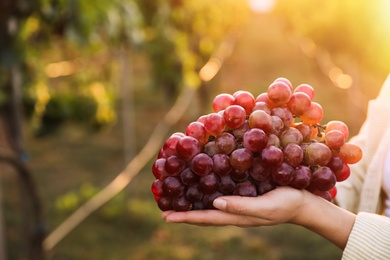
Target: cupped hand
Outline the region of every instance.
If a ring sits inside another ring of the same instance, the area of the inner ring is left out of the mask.
[[[181,223],[185,223],[197,225],[217,226],[232,225],[242,227],[267,226],[285,223],[295,223],[301,212],[305,201],[306,196],[313,195],[304,190],[299,190],[289,187],[279,187],[261,196],[255,197],[227,196],[220,197],[214,200],[213,206],[218,210],[195,210],[182,212],[168,211],[162,213],[162,217],[168,222]]]

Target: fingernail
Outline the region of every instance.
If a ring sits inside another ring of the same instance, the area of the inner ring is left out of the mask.
[[[223,199],[218,199],[218,198],[214,200],[213,203],[214,207],[219,208],[217,209],[225,210],[227,205],[227,201]]]

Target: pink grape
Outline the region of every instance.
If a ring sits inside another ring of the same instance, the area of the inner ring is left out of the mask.
[[[310,109],[311,101],[311,99],[306,93],[302,92],[296,92],[294,93],[293,93],[287,105],[289,109],[293,115],[298,116],[302,115],[307,111]]]
[[[232,95],[235,97],[233,104],[243,107],[246,112],[247,116],[248,115],[252,112],[252,110],[255,105],[255,99],[253,95],[250,92],[246,91],[239,91]]]
[[[200,152],[200,145],[199,141],[195,138],[190,136],[185,136],[178,141],[176,145],[176,155],[184,160],[190,160],[196,155]]]
[[[280,81],[277,81],[273,83],[268,87],[267,92],[269,100],[277,106],[287,104],[291,97],[292,93],[292,91],[289,86],[285,83]]]
[[[264,148],[261,153],[262,162],[263,162],[265,166],[272,167],[276,167],[282,164],[284,159],[283,151],[281,149],[274,146],[269,146],[265,148]]]
[[[257,128],[261,129],[265,132],[267,133],[271,132],[272,128],[272,120],[271,116],[264,111],[262,110],[256,110],[251,113],[248,120],[250,128]]]
[[[214,172],[220,176],[229,175],[230,171],[234,168],[231,165],[230,161],[230,157],[226,154],[216,154],[212,157],[213,163],[213,172]]]
[[[309,165],[317,165],[324,166],[328,164],[331,159],[332,155],[332,153],[329,147],[322,143],[312,143],[306,148],[304,158],[305,162]]]
[[[234,100],[234,99],[233,95],[225,93],[223,93],[218,95],[214,98],[214,99],[212,104],[214,112],[218,112],[225,109],[229,106],[233,104]]]
[[[194,138],[198,140],[200,145],[203,145],[207,143],[208,139],[208,135],[206,131],[203,123],[196,121],[194,122],[192,122],[187,126],[185,134],[188,136],[194,137]]]
[[[243,139],[243,146],[252,152],[261,152],[266,146],[268,142],[268,137],[263,130],[255,128],[249,130],[244,134]]]
[[[226,132],[224,132],[215,139],[215,145],[218,152],[219,153],[225,154],[229,154],[236,148],[236,144],[234,135],[230,133]]]
[[[291,91],[293,91],[293,87],[291,82],[286,78],[282,77],[277,78],[274,82],[282,82],[288,85]]]
[[[246,112],[244,108],[238,105],[231,105],[225,109],[223,117],[226,125],[231,128],[234,129],[236,129],[240,127],[245,123],[246,117]]]
[[[304,113],[300,116],[300,120],[301,119],[303,123],[310,124],[316,124],[320,122],[322,120],[323,116],[323,110],[321,105],[315,102],[311,102],[310,108]]]
[[[275,168],[272,172],[272,178],[275,183],[282,186],[286,186],[290,184],[294,177],[294,168],[288,164],[284,162],[282,164]]]
[[[225,128],[225,121],[223,117],[220,114],[216,113],[210,113],[205,119],[204,126],[207,133],[211,135],[217,136],[223,132]]]
[[[330,148],[333,149],[337,149],[341,147],[345,142],[345,137],[343,133],[341,131],[337,130],[332,130],[328,132],[327,132],[324,137],[325,144]]]
[[[253,160],[253,155],[251,151],[245,148],[238,148],[231,153],[230,158],[231,166],[232,164],[233,168],[241,171],[245,171],[249,169],[252,164]]]
[[[300,92],[302,92],[308,95],[312,101],[314,98],[314,96],[315,92],[312,86],[308,84],[301,84],[297,86],[293,92],[295,93]]]

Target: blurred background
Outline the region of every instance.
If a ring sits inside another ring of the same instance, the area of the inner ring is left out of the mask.
[[[232,93],[238,90],[249,90],[255,97],[266,90],[269,84],[278,77],[286,77],[296,86],[304,82],[312,85],[316,93],[314,100],[322,105],[325,113],[323,123],[332,120],[343,120],[350,128],[351,136],[357,133],[365,118],[368,101],[375,98],[390,70],[390,2],[386,0],[365,1],[333,0],[253,0],[247,1],[225,0],[107,0],[99,1],[29,0],[1,0],[0,5],[0,199],[0,259],[132,259],[340,259],[342,252],[337,247],[309,231],[290,225],[242,229],[233,227],[213,228],[164,223],[150,189],[153,177],[151,166],[163,141],[173,132],[183,132],[188,124],[212,110],[211,102],[216,95],[223,92]]]

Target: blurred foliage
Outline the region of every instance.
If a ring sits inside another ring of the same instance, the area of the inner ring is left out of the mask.
[[[329,51],[336,56],[346,56],[345,58],[375,72],[386,73],[390,72],[390,28],[390,20],[389,16],[390,8],[390,2],[386,0],[369,1],[361,0],[350,1],[350,0],[329,1],[313,0],[299,0],[295,1],[283,0],[277,0],[277,4],[274,12],[284,18],[288,29],[293,31],[299,35],[311,38],[316,44]]]
[[[32,116],[32,124],[39,134],[50,133],[63,122],[70,119],[89,123],[95,126],[116,123],[115,101],[121,97],[115,83],[120,76],[122,58],[133,50],[142,50],[151,59],[152,73],[152,80],[157,88],[162,88],[171,101],[183,83],[195,87],[200,84],[197,72],[219,45],[225,36],[243,25],[248,9],[247,5],[234,0],[224,1],[181,1],[177,0],[165,1],[130,0],[122,1],[69,1],[59,0],[7,1],[1,3],[2,13],[0,20],[0,105],[6,101],[10,95],[12,80],[10,71],[15,68],[22,74],[25,107],[28,115]]]
[[[201,68],[207,61],[212,53],[216,51],[221,43],[228,35],[237,34],[239,29],[243,27],[248,19],[250,12],[249,8],[246,2],[231,0],[219,0],[215,1],[201,0],[193,0],[189,1],[179,0],[160,1],[152,0],[136,0],[144,19],[144,33],[146,42],[145,47],[152,63],[153,87],[165,89],[165,95],[170,101],[174,99],[181,85],[186,85],[192,87],[198,87],[200,84],[198,73]]]

